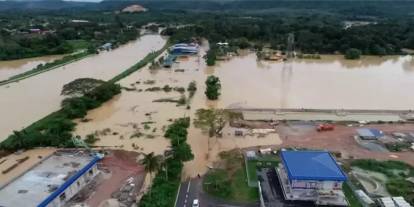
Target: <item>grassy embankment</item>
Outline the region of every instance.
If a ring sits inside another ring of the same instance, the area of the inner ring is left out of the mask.
[[[203,183],[203,187],[204,191],[213,196],[226,200],[230,201],[248,203],[252,203],[257,202],[258,198],[258,189],[249,187],[248,185],[245,167],[243,158],[240,152],[235,150],[227,152],[223,152],[219,155],[223,163],[221,168],[212,170],[207,173],[204,178]]]
[[[75,62],[84,58],[85,58],[92,54],[86,51],[83,51],[83,52],[75,54],[65,56],[52,62],[39,65],[36,67],[30,70],[25,72],[11,77],[6,80],[1,80],[0,82],[0,86],[19,81],[39,74],[45,72],[58,68],[71,63]]]
[[[82,118],[86,115],[87,111],[98,107],[102,104],[121,92],[120,87],[116,82],[145,66],[153,60],[165,50],[169,46],[166,44],[163,48],[155,52],[149,54],[136,64],[126,70],[113,78],[106,83],[81,97],[72,98],[63,104],[61,109],[50,114],[20,131],[16,131],[0,144],[0,149],[12,151],[22,149],[27,149],[35,147],[43,147],[47,146],[62,147],[73,147],[72,139],[72,132],[76,124],[72,120],[76,118]]]
[[[271,168],[277,167],[277,166],[279,163],[279,159],[274,155],[265,155],[258,157],[253,160],[248,160],[246,161],[247,165],[247,170],[249,185],[252,186],[257,186],[257,170],[264,167]]]

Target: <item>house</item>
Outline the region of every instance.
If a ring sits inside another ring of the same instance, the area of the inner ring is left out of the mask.
[[[0,187],[0,206],[5,207],[15,207],[19,206],[32,207],[58,207],[63,206],[99,173],[97,166],[98,162],[102,157],[90,153],[86,151],[74,150],[68,151],[58,151],[46,157],[21,175]]]
[[[358,128],[357,131],[358,137],[364,140],[376,140],[384,136],[383,132],[377,129],[371,128]]]
[[[342,185],[347,179],[346,174],[343,172],[329,152],[325,151],[281,151],[281,157],[282,161],[277,170],[279,180],[285,199],[293,201],[312,201],[319,205],[342,206],[348,206],[344,193],[342,191]]]

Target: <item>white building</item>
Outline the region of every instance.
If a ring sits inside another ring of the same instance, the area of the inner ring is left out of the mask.
[[[314,201],[317,205],[348,206],[345,196],[342,191],[342,183],[347,180],[345,173],[341,170],[332,156],[327,151],[282,151],[281,154],[282,162],[278,168],[277,171],[280,183],[286,200]]]
[[[0,207],[58,207],[62,206],[84,187],[90,181],[98,174],[97,163],[101,158],[84,151],[75,150],[77,151],[59,151],[45,158],[23,174],[6,184],[0,187]]]

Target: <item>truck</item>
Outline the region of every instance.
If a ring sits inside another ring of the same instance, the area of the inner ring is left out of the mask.
[[[332,124],[325,123],[323,124],[319,124],[316,129],[318,132],[329,131],[330,131],[334,130],[335,126]]]

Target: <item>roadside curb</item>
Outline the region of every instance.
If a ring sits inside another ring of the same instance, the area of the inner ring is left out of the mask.
[[[178,198],[180,191],[181,187],[181,183],[180,182],[176,195],[176,199],[175,200],[174,207],[176,207],[178,199]]]

